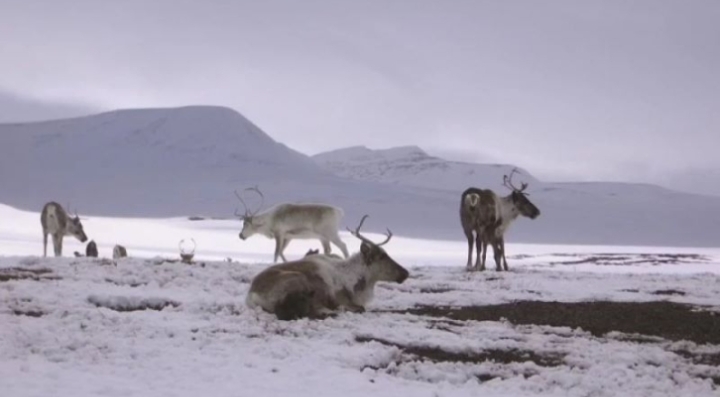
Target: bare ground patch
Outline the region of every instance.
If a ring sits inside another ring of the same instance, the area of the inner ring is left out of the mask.
[[[13,309],[12,313],[17,316],[24,316],[37,318],[41,317],[46,314],[45,312],[38,310],[31,310]]]
[[[563,364],[564,354],[557,353],[549,354],[542,354],[527,350],[512,349],[506,350],[495,349],[485,350],[478,352],[453,352],[442,349],[438,347],[414,345],[405,345],[380,338],[363,336],[356,336],[355,341],[362,343],[375,341],[384,345],[397,347],[405,353],[434,362],[447,362],[480,363],[487,361],[491,361],[499,363],[507,364],[515,362],[522,363],[530,361],[540,366],[549,367],[558,366]]]
[[[8,268],[0,268],[0,282],[5,282],[13,280],[24,280],[28,279],[37,281],[38,280],[56,280],[61,278],[53,274],[52,270],[48,268],[37,268],[37,269],[17,267],[10,267]]]
[[[356,336],[355,341],[362,343],[376,342],[388,346],[397,347],[403,354],[382,366],[365,366],[360,370],[369,369],[388,372],[391,364],[397,365],[401,363],[417,360],[429,361],[433,363],[452,362],[475,364],[480,364],[486,362],[491,362],[503,364],[532,362],[541,367],[556,367],[564,364],[564,353],[538,353],[530,350],[510,349],[505,350],[499,349],[490,349],[476,352],[474,351],[456,352],[445,350],[439,347],[423,345],[406,345],[380,338],[365,336]],[[498,378],[503,378],[503,374],[483,372],[475,375],[478,381],[483,382]],[[537,373],[529,368],[523,371],[522,375],[527,378]]]
[[[571,260],[550,262],[549,265],[572,265],[585,264],[608,265],[628,265],[649,264],[654,265],[710,262],[711,260],[708,256],[697,254],[662,254],[658,253],[632,254],[610,253],[600,253],[592,255],[580,254],[552,254],[553,256],[564,257],[574,257],[579,259]]]
[[[148,310],[153,310],[160,311],[167,307],[176,307],[180,305],[180,303],[169,299],[159,298],[123,297],[125,296],[105,297],[93,295],[88,297],[88,302],[98,307],[102,307],[121,312],[126,312]]]
[[[599,337],[613,331],[631,334],[655,336],[673,341],[686,340],[701,344],[720,344],[720,315],[709,311],[695,311],[696,306],[666,301],[638,302],[613,302],[609,301],[575,302],[518,301],[513,303],[484,306],[451,307],[417,306],[413,308],[394,312],[445,318],[456,320],[497,321],[504,319],[514,324],[533,325],[579,328]]]

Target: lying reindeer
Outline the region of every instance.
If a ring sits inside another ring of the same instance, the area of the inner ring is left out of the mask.
[[[491,190],[471,187],[464,191],[461,198],[460,215],[461,223],[468,242],[468,255],[467,268],[472,269],[471,264],[473,240],[473,232],[475,232],[475,242],[477,246],[477,254],[474,269],[485,270],[487,248],[488,244],[492,244],[496,266],[496,270],[509,270],[505,255],[504,234],[519,215],[535,220],[540,215],[540,211],[527,197],[526,190],[529,184],[522,182],[519,190],[512,182],[512,176],[518,169],[513,169],[509,175],[503,175],[503,185],[513,191],[507,196],[503,197],[496,194]]]
[[[51,201],[45,204],[41,213],[41,223],[43,235],[43,256],[47,258],[47,252],[48,234],[52,235],[54,254],[57,257],[62,256],[63,237],[68,236],[73,236],[83,243],[87,242],[87,237],[83,229],[83,226],[77,213],[72,218],[58,202]]]
[[[258,213],[262,207],[262,202],[256,211],[250,212],[241,196],[235,191],[236,196],[244,206],[244,214],[240,214],[236,208],[235,215],[243,221],[243,227],[239,235],[240,239],[245,240],[255,234],[260,234],[276,240],[273,262],[277,262],[279,256],[286,263],[284,251],[292,239],[319,239],[322,243],[324,254],[330,254],[331,250],[330,242],[336,245],[342,252],[346,259],[349,255],[346,245],[340,237],[338,232],[339,224],[344,214],[342,209],[330,205],[309,203],[305,204],[285,203],[276,205],[259,214]],[[257,187],[245,189],[257,192],[263,201],[264,197]]]
[[[360,252],[345,259],[318,254],[311,254],[299,260],[271,266],[254,277],[246,297],[246,305],[251,308],[260,308],[266,312],[274,313],[279,320],[289,320],[301,318],[318,318],[340,310],[364,313],[366,304],[372,300],[375,284],[379,281],[402,283],[408,278],[409,272],[390,257],[382,247],[391,239],[392,234],[388,228],[387,238],[382,243],[376,244],[360,234],[360,228],[368,215],[364,215],[355,231],[348,229],[350,233],[361,240]]]

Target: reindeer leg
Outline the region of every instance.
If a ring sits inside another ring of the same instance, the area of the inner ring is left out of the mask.
[[[337,234],[332,237],[330,241],[338,247],[342,252],[345,258],[349,258],[349,255],[346,244],[342,241],[340,237]]]
[[[322,239],[321,242],[323,247],[323,251],[326,255],[331,253],[331,248],[329,240]]]
[[[287,260],[284,255],[284,252],[283,252],[285,248],[289,243],[290,239],[280,238],[279,251],[279,255],[283,261],[283,262],[287,262]]]
[[[346,311],[357,313],[362,313],[366,311],[364,307],[353,302],[350,292],[346,289],[341,290],[336,296],[336,301],[339,307],[340,308]]]
[[[483,248],[483,237],[482,233],[478,231],[476,235],[476,256],[475,269],[478,270],[484,270],[484,263],[481,267],[481,259]]]
[[[500,241],[501,250],[502,254],[503,266],[505,271],[508,271],[508,267],[506,259],[505,254],[504,237],[500,237],[499,241]]]
[[[467,239],[468,245],[468,257],[466,267],[467,270],[472,270],[472,258],[473,244],[474,240],[473,238],[472,231],[466,231],[465,234]],[[476,266],[477,268],[477,263]]]
[[[43,257],[47,257],[47,249],[48,237],[48,233],[44,231],[43,232],[43,253],[44,251]]]
[[[61,248],[62,246],[62,235],[57,234],[53,234],[52,237],[53,242],[54,256],[57,257],[62,256]]]
[[[281,243],[280,238],[277,234],[275,237],[275,249],[273,262],[276,263],[280,254]]]
[[[482,255],[481,270],[484,271],[486,267],[486,257],[488,246],[487,236],[483,236],[482,243]]]
[[[496,270],[498,271],[502,271],[503,269],[501,263],[503,254],[502,252],[501,245],[497,238],[496,237],[493,241],[494,258],[496,263]]]
[[[283,240],[283,245],[281,249],[280,250],[280,255],[285,261],[285,256],[282,254],[286,251],[285,250],[290,243],[291,238],[285,238],[287,239]],[[286,260],[285,262],[287,262]]]

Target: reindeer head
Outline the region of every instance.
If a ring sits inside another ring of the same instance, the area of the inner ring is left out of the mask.
[[[264,196],[256,185],[255,187],[246,188],[245,190],[255,191],[260,196],[261,202],[257,209],[253,212],[249,211],[248,207],[236,189],[235,194],[244,207],[244,213],[240,214],[236,208],[235,216],[243,221],[243,226],[242,230],[239,234],[240,239],[244,240],[256,233],[259,226],[261,226],[255,222],[254,216],[260,211],[264,202]]]
[[[503,185],[512,190],[511,199],[521,215],[533,219],[537,218],[540,214],[540,210],[527,198],[528,193],[524,193],[528,186],[528,183],[522,181],[519,189],[513,185],[512,180],[513,175],[518,172],[516,168],[514,168],[509,175],[503,175]]]
[[[370,272],[377,281],[384,281],[402,283],[408,278],[409,272],[390,257],[382,247],[392,238],[392,232],[387,228],[387,238],[381,243],[375,243],[360,234],[360,229],[364,221],[369,215],[364,215],[355,231],[347,228],[350,233],[362,241],[360,251],[364,263],[370,268]]]
[[[84,231],[83,226],[76,211],[74,216],[68,216],[67,225],[67,235],[71,235],[77,238],[80,242],[85,243],[88,239]]]

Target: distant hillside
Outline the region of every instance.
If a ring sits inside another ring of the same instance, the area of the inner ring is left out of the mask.
[[[507,195],[501,179],[513,166],[452,162],[428,155],[414,146],[374,152],[366,148],[352,148],[309,157],[277,142],[236,111],[222,107],[192,106],[179,108],[123,110],[78,118],[30,123],[0,124],[0,202],[22,209],[39,211],[48,199],[69,204],[81,214],[134,217],[202,216],[231,217],[238,203],[232,190],[258,184],[266,196],[266,206],[286,201],[323,202],[343,207],[346,215],[342,226],[355,226],[362,214],[370,214],[367,231],[383,232],[386,226],[400,236],[464,240],[458,219],[459,193],[467,186],[485,186]],[[720,246],[720,199],[680,193],[648,185],[613,184],[543,183],[524,170],[518,180],[530,181],[530,197],[541,209],[542,215],[536,220],[519,219],[509,231],[508,242],[700,246]],[[239,225],[228,233],[238,233]],[[249,198],[251,207],[258,201]]]
[[[275,141],[242,115],[232,109],[206,106],[174,108],[119,110],[86,117],[30,123],[0,124],[0,203],[38,212],[46,201],[55,200],[64,205],[68,203],[82,214],[155,217],[200,215],[218,217],[231,217],[238,203],[232,191],[258,184],[266,197],[266,207],[282,201],[319,201],[341,206],[345,209],[347,226],[353,226],[363,214],[368,213],[376,220],[367,222],[368,230],[383,231],[387,225],[395,232],[418,236],[441,235],[448,237],[454,232],[449,230],[429,230],[423,227],[425,220],[419,216],[427,208],[449,201],[450,194],[424,194],[412,188],[400,188],[390,191],[383,185],[361,182],[336,176],[313,162],[310,158]],[[250,207],[258,204],[257,197],[247,196]],[[415,202],[418,208],[405,208],[407,202]]]
[[[513,225],[510,234],[525,241],[607,244],[647,244],[720,246],[720,218],[720,198],[673,191],[655,185],[605,182],[571,183],[548,183],[538,180],[525,170],[518,168],[521,173],[514,177],[517,186],[523,181],[529,183],[530,199],[542,210],[542,216],[534,221],[520,219]],[[337,175],[361,181],[372,181],[394,186],[429,188],[449,192],[457,199],[464,189],[470,186],[489,188],[502,195],[508,194],[509,190],[502,185],[503,175],[510,173],[514,166],[505,164],[480,164],[452,161],[429,155],[419,147],[410,146],[373,150],[360,145],[313,155],[316,162]],[[447,217],[457,217],[455,201],[452,215],[449,210]]]
[[[46,200],[55,199],[84,211],[122,215],[169,215],[212,208],[219,188],[232,197],[232,189],[250,183],[274,180],[323,178],[329,175],[305,156],[276,142],[239,113],[227,108],[198,106],[162,109],[121,110],[85,117],[43,122],[0,125],[0,198],[3,202],[28,208],[40,208]],[[213,194],[204,193],[205,189],[215,190]]]
[[[444,160],[430,155],[417,146],[408,146],[374,150],[361,146],[356,146],[317,154],[312,157],[316,162],[335,174],[354,179],[446,190],[461,191],[470,186],[483,186],[497,189],[502,185],[503,175],[510,172],[515,166],[503,164],[479,164]],[[513,178],[519,181],[525,181],[533,185],[538,181],[524,169],[518,168],[521,173]]]

